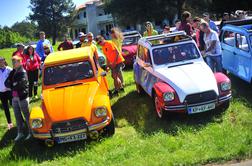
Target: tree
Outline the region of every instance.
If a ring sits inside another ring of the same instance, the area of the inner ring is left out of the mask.
[[[45,31],[46,34],[53,39],[53,45],[55,45],[57,37],[58,37],[60,33],[64,33],[67,31],[67,27],[71,25],[72,21],[72,14],[75,10],[75,6],[72,0],[31,0],[30,3],[31,3],[30,7],[33,13],[31,14],[30,15],[30,19],[37,22],[39,30]]]
[[[37,31],[37,27],[35,23],[34,22],[30,22],[26,20],[21,21],[23,22],[17,22],[10,28],[14,31],[17,32],[21,35],[26,37],[27,38],[31,39],[35,38],[35,36]]]

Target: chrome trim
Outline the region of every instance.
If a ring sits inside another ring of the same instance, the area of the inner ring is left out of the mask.
[[[219,102],[223,102],[231,99],[232,97],[232,95],[230,94],[219,98]]]
[[[54,134],[53,137],[62,137],[66,136],[73,135],[86,132],[92,131],[98,129],[102,127],[105,127],[110,119],[108,116],[105,120],[100,123],[89,126],[88,125],[88,129],[83,129],[70,132],[66,133]],[[52,138],[51,134],[49,132],[47,133],[38,133],[32,132],[33,137],[42,139],[51,138]]]

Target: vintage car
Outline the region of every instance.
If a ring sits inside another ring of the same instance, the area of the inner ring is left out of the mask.
[[[242,79],[249,83],[252,83],[252,19],[250,20],[242,20],[225,22],[225,24],[222,29],[220,36],[220,38],[222,49],[222,59],[223,67],[225,70]]]
[[[130,31],[128,32],[124,32],[123,34],[124,38],[122,46],[122,54],[125,60],[125,65],[132,66],[134,62],[137,52],[137,45],[138,41],[141,37],[141,34],[139,32],[135,31]]]
[[[89,47],[82,48],[52,53],[46,58],[43,69],[42,76],[42,103],[41,107],[36,107],[32,108],[29,121],[32,131],[33,137],[39,139],[44,140],[47,146],[53,146],[55,142],[60,143],[70,142],[89,138],[96,139],[100,136],[112,136],[115,131],[113,114],[111,109],[110,100],[108,94],[108,84],[105,72],[100,67],[92,49]]]
[[[167,112],[180,112],[188,114],[194,114],[211,110],[218,108],[228,108],[231,97],[231,83],[228,77],[221,73],[213,73],[209,67],[204,61],[193,39],[185,34],[185,32],[176,32],[172,33],[142,38],[138,41],[138,53],[133,67],[134,69],[134,75],[137,91],[139,93],[147,92],[148,95],[152,97],[156,112],[159,118],[163,118]]]

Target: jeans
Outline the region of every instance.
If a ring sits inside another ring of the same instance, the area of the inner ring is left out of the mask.
[[[37,70],[31,71],[27,71],[28,78],[29,84],[29,97],[32,97],[34,92],[34,96],[38,95],[37,94],[38,86],[39,70],[38,68]]]
[[[23,133],[24,123],[23,117],[24,115],[25,120],[27,125],[27,126],[29,130],[30,133],[29,120],[29,115],[30,117],[29,108],[29,103],[28,98],[20,101],[19,97],[13,97],[12,101],[12,105],[13,107],[16,120],[17,127],[18,133]],[[22,112],[23,114],[23,115],[22,117]]]
[[[3,108],[5,112],[5,114],[8,124],[12,123],[9,109],[9,102],[11,105],[12,96],[11,91],[8,91],[4,92],[0,92],[0,98],[2,105]]]
[[[213,72],[222,72],[222,56],[220,55],[218,56],[206,56],[206,62],[210,68],[211,68]]]

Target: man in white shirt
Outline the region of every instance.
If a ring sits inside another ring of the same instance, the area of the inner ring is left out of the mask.
[[[212,70],[214,72],[222,72],[222,53],[221,46],[217,32],[216,32],[210,28],[209,24],[205,22],[202,22],[200,27],[204,34],[205,50],[203,54],[206,56],[206,61],[209,66]]]

